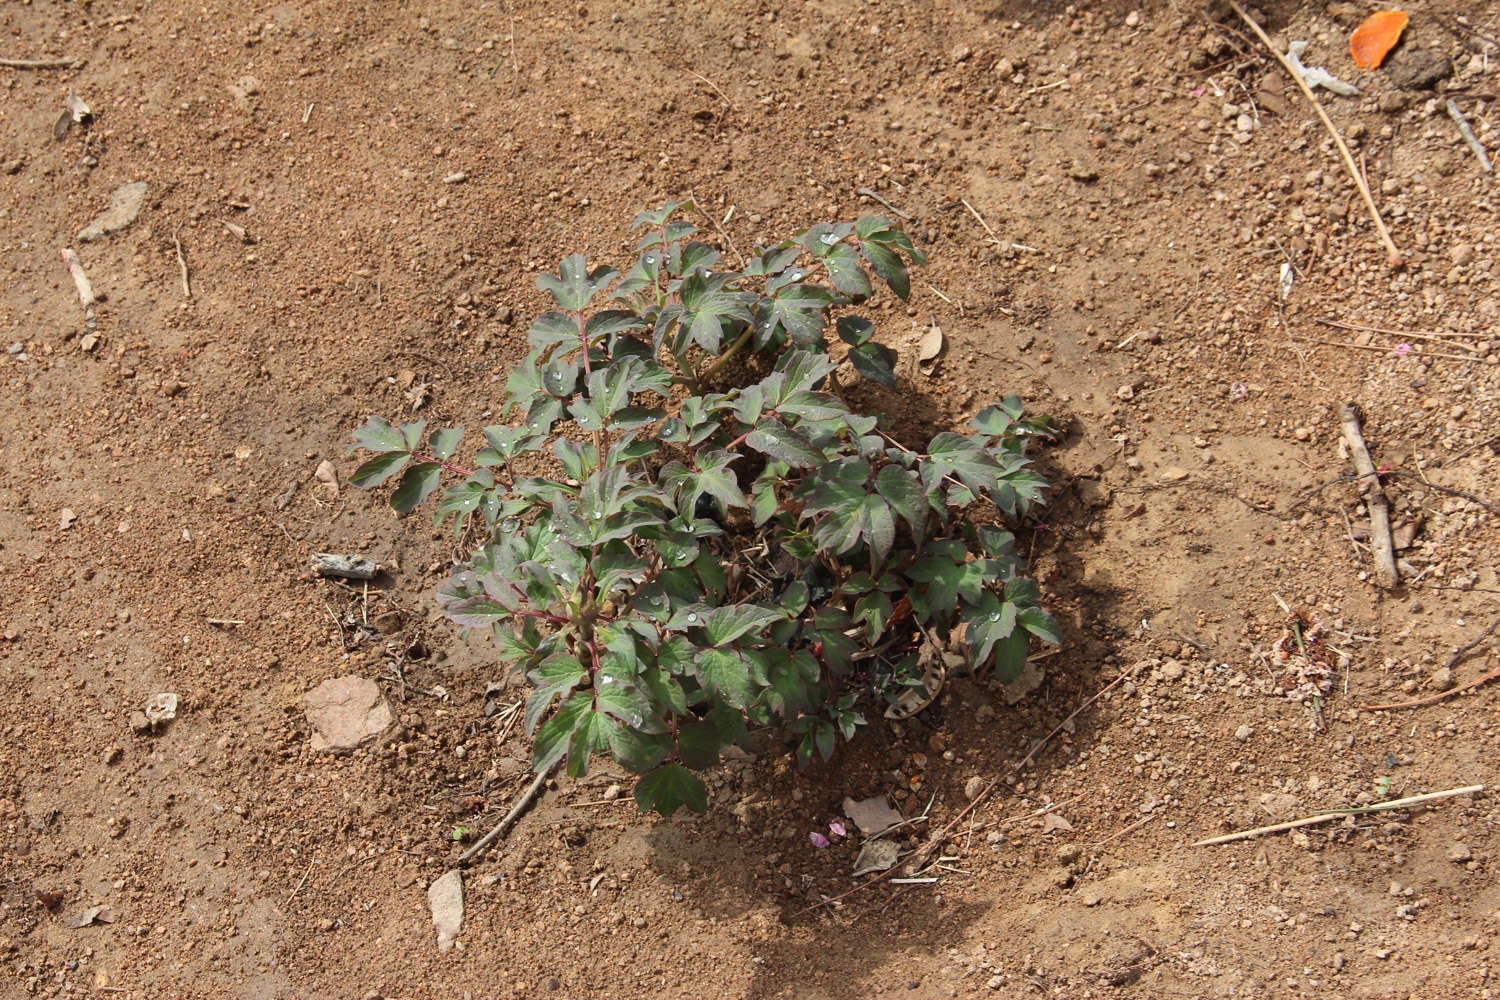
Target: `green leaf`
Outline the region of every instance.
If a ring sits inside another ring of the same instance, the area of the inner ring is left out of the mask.
[[[680,764],[668,763],[638,779],[634,794],[637,804],[643,811],[654,810],[664,817],[669,816],[682,806],[701,814],[707,811],[707,789],[703,782]]]
[[[818,751],[825,761],[830,761],[834,754],[836,733],[832,724],[825,720],[819,719],[816,725],[814,736]]]
[[[660,209],[641,212],[635,218],[632,225],[632,229],[637,229],[645,226],[660,229],[675,212],[692,203],[685,201],[669,201]],[[647,234],[655,237],[658,243],[660,240],[660,233]]]
[[[537,730],[533,748],[533,769],[540,774],[549,769],[568,752],[570,742],[574,733],[593,713],[591,692],[585,691],[576,691],[561,704],[555,714]]]
[[[1027,657],[1027,643],[1026,632],[1017,629],[1009,636],[996,642],[993,654],[993,666],[996,677],[1001,683],[1011,683],[1019,677],[1024,669]]]
[[[612,716],[631,729],[644,732],[660,732],[666,729],[654,715],[651,706],[643,692],[632,684],[602,673],[596,679],[596,699],[598,708]]]
[[[906,266],[900,255],[880,244],[867,239],[860,244],[860,251],[873,269],[901,299],[906,300],[910,294],[910,284]]]
[[[784,615],[780,609],[769,608],[751,604],[741,604],[709,609],[700,614],[699,623],[704,628],[708,646],[726,646],[748,633],[781,619]]]
[[[848,358],[858,373],[870,380],[888,388],[897,388],[897,381],[894,371],[898,357],[894,351],[884,345],[871,341],[853,348],[849,351]]]
[[[856,299],[865,298],[872,294],[872,285],[860,265],[859,254],[847,244],[841,243],[832,247],[824,259],[829,271],[830,279],[839,292]]]
[[[440,460],[446,460],[453,454],[464,433],[463,428],[454,428],[452,429],[440,429],[433,431],[429,438],[429,447],[434,457]]]
[[[820,286],[800,283],[789,285],[779,290],[774,298],[770,300],[770,323],[782,327],[794,343],[806,347],[820,345],[823,341],[823,333],[826,321],[826,309],[835,299],[832,293]]]
[[[836,327],[837,333],[840,339],[854,347],[867,343],[872,339],[876,331],[874,324],[866,318],[857,316],[842,316],[837,320]]]
[[[928,507],[924,488],[914,473],[892,464],[883,466],[876,474],[875,486],[881,497],[885,499],[892,509],[912,526],[914,533],[918,533],[926,519]]]
[[[586,774],[592,753],[608,749],[614,741],[615,734],[625,729],[615,719],[591,707],[583,714],[569,741],[567,775],[578,779]],[[582,696],[584,692],[579,692],[574,698]]]
[[[674,677],[667,674],[659,667],[651,667],[642,673],[642,681],[658,706],[675,715],[686,715],[688,708],[685,693],[680,682]]]
[[[871,644],[875,643],[884,631],[892,613],[892,603],[889,596],[885,592],[875,591],[862,597],[856,602],[853,612],[854,619],[866,623],[866,641]]]
[[[1054,618],[1039,608],[1031,607],[1025,607],[1017,611],[1017,619],[1019,624],[1032,634],[1045,641],[1057,645],[1061,645],[1061,637]]]
[[[890,507],[880,496],[865,496],[861,506],[861,531],[878,560],[883,561],[890,552],[895,540],[895,526]]]
[[[610,268],[588,269],[586,259],[582,254],[573,254],[561,261],[557,277],[546,274],[537,276],[536,283],[540,289],[549,292],[560,309],[570,312],[577,312],[586,308],[594,296],[618,276],[618,272]]]
[[[425,462],[413,466],[406,471],[392,496],[390,503],[393,509],[400,513],[408,513],[417,507],[441,484],[442,467],[435,463]]]
[[[529,734],[534,730],[537,722],[558,697],[565,697],[587,678],[587,671],[575,656],[559,652],[548,656],[528,674],[528,679],[534,685],[534,689],[526,704],[524,718],[525,731]]]
[[[790,414],[806,421],[818,421],[834,419],[848,414],[848,407],[840,400],[826,393],[803,390],[793,393],[777,405],[778,412]]]
[[[349,478],[350,484],[359,488],[369,488],[378,485],[403,468],[411,457],[404,451],[392,451],[377,456],[361,464]]]
[[[718,764],[722,742],[718,728],[710,721],[699,721],[682,726],[677,735],[677,744],[681,760],[685,766],[695,769],[705,769]]]
[[[1017,607],[1008,601],[1003,603],[991,592],[985,590],[976,604],[965,611],[964,618],[966,622],[965,635],[970,661],[976,670],[981,669],[989,660],[992,650],[997,642],[1012,635],[1016,631]]]
[[[347,451],[351,453],[361,447],[378,452],[404,451],[408,450],[404,439],[399,430],[379,416],[371,416],[354,434],[356,444]]]
[[[657,662],[660,668],[671,675],[682,676],[691,670],[697,650],[693,644],[682,635],[674,635],[663,641],[657,652]]]
[[[942,432],[933,438],[928,449],[928,461],[924,463],[923,482],[931,489],[943,475],[955,475],[973,492],[995,495],[997,479],[1001,471],[999,464],[991,455],[971,439],[953,432]]]
[[[562,312],[551,311],[540,314],[531,324],[528,334],[528,344],[533,350],[541,352],[560,344],[570,344],[578,347],[578,330],[576,318]]]
[[[774,419],[767,418],[760,421],[747,437],[745,443],[753,449],[797,468],[816,468],[825,462],[825,456],[802,436]]]
[[[699,650],[696,659],[697,676],[703,686],[717,695],[728,704],[742,710],[749,706],[755,694],[750,675],[750,665],[737,650],[711,648]]]
[[[925,584],[925,592],[922,596],[924,604],[933,609],[952,609],[956,603],[960,584],[963,578],[963,568],[950,559],[940,556],[918,558],[906,573],[912,580],[920,584]],[[914,605],[918,598],[914,595],[913,599]]]
[[[410,452],[418,450],[426,425],[426,419],[401,424],[400,430],[406,450]]]
[[[486,627],[509,620],[513,615],[515,607],[495,597],[481,595],[448,604],[444,609],[444,616],[462,627],[479,628]]]

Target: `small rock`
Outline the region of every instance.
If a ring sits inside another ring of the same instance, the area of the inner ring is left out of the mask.
[[[1237,728],[1234,734],[1234,738],[1238,741],[1244,743],[1251,739],[1254,734],[1253,728],[1247,724],[1243,724]]]
[[[1451,669],[1447,667],[1442,667],[1433,672],[1430,679],[1432,687],[1438,691],[1446,691],[1453,687],[1454,681]]]
[[[439,952],[445,953],[451,950],[462,927],[464,912],[462,889],[462,874],[457,870],[451,870],[433,882],[428,889],[429,904],[437,934]]]
[[[1079,899],[1085,907],[1093,907],[1098,905],[1102,900],[1102,894],[1096,891],[1091,890],[1081,893]]]
[[[146,716],[144,712],[137,710],[130,715],[129,720],[130,729],[137,735],[144,735],[150,732],[152,727],[150,721]]]
[[[160,726],[172,721],[176,718],[179,700],[178,694],[170,692],[164,692],[153,695],[146,705],[143,713],[153,728]]]
[[[989,784],[984,778],[977,775],[969,778],[965,783],[964,788],[964,793],[967,800],[971,802],[978,798]]]
[[[617,783],[611,783],[604,791],[602,795],[603,799],[607,801],[612,801],[618,799],[622,791],[621,786]]]
[[[962,63],[968,61],[972,56],[972,49],[967,45],[961,44],[952,50],[951,55],[953,63]]]
[[[1439,82],[1453,74],[1453,65],[1450,59],[1433,50],[1417,49],[1413,50],[1397,50],[1388,63],[1389,80],[1398,88],[1410,91],[1432,89]]]
[[[147,182],[135,182],[118,187],[111,195],[109,209],[89,223],[78,235],[80,242],[94,242],[112,233],[123,230],[136,220],[144,205],[149,188]]]
[[[1115,392],[1116,398],[1126,402],[1134,399],[1136,392],[1132,385],[1127,384],[1119,387]]]
[[[1137,11],[1132,11],[1126,15],[1124,23],[1127,28],[1134,28],[1139,26],[1141,22],[1141,14]]]
[[[1452,846],[1448,851],[1446,855],[1447,860],[1453,863],[1460,864],[1466,864],[1474,858],[1471,850],[1466,844],[1458,843]]]
[[[306,715],[312,728],[311,745],[315,751],[350,749],[379,734],[391,725],[394,719],[390,708],[375,682],[365,678],[350,675],[325,681],[305,696]]]
[[[1180,679],[1184,676],[1186,669],[1185,665],[1179,661],[1174,659],[1168,659],[1162,665],[1160,669],[1162,678],[1168,681],[1175,681]]]
[[[1455,265],[1466,266],[1474,261],[1476,254],[1475,248],[1470,244],[1458,244],[1449,249],[1450,258]]]
[[[162,383],[161,390],[163,394],[168,397],[174,397],[180,394],[184,388],[183,383],[174,379],[167,379]]]
[[[1016,64],[1010,58],[1002,58],[995,63],[994,72],[1002,78],[1007,79],[1015,75],[1016,69]]]
[[[1178,482],[1186,480],[1189,476],[1188,470],[1175,466],[1164,469],[1160,477],[1163,482]]]
[[[1058,847],[1055,853],[1059,863],[1065,865],[1071,865],[1080,859],[1082,855],[1082,850],[1081,846],[1075,843],[1066,843]]]

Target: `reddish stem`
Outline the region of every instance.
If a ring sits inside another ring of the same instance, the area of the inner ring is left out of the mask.
[[[419,462],[436,464],[447,471],[466,477],[474,475],[474,471],[455,466],[428,454],[417,452],[412,452],[411,457]]]

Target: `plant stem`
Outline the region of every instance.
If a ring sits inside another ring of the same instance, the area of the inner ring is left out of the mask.
[[[475,474],[474,471],[450,464],[426,453],[412,452],[411,457],[419,462],[438,464],[442,469],[467,478]]]
[[[682,377],[694,395],[701,395],[701,387],[698,379],[693,369],[684,357],[668,348],[682,373]]]
[[[697,377],[705,382],[716,373],[730,360],[743,349],[754,333],[753,323],[736,339],[724,353],[719,356],[710,367]]]

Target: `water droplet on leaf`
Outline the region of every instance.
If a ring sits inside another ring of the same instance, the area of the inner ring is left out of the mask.
[[[832,233],[827,233],[820,236],[820,241],[825,245],[832,245],[838,241],[838,237]]]

